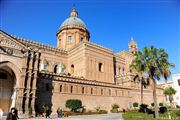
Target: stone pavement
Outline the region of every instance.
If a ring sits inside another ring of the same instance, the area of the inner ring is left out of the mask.
[[[122,113],[111,113],[113,114],[108,114],[94,115],[85,115],[71,116],[62,118],[58,118],[54,116],[53,117],[49,119],[49,118],[40,117],[32,118],[21,118],[21,116],[19,120],[44,120],[42,119],[47,120],[123,120],[122,115]],[[6,120],[5,117],[1,120]]]

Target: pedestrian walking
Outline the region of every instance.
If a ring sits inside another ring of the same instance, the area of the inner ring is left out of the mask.
[[[11,109],[7,116],[6,120],[17,120],[16,109],[15,108],[11,108]]]

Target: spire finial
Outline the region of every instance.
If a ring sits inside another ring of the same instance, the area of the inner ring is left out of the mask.
[[[78,16],[78,12],[76,11],[75,4],[73,4],[73,6],[72,10],[70,14],[70,17],[77,17]]]

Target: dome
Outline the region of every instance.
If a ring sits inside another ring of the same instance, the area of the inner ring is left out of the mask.
[[[81,27],[86,29],[86,25],[84,23],[80,18],[76,17],[70,17],[66,19],[61,25],[60,29],[67,27]]]
[[[85,23],[79,18],[78,17],[78,13],[75,8],[73,8],[70,14],[70,17],[65,20],[61,25],[59,31],[63,30],[61,29],[70,28],[77,28],[87,30]]]

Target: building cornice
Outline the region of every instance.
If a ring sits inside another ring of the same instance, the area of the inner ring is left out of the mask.
[[[31,40],[26,39],[14,36],[15,35],[11,35],[12,37],[22,43],[28,47],[34,46],[35,47],[42,49],[48,50],[53,52],[57,52],[63,54],[67,54],[67,50],[57,48],[53,46],[42,44],[44,43],[35,42]]]

